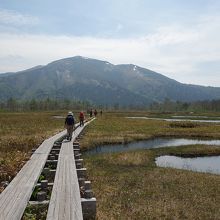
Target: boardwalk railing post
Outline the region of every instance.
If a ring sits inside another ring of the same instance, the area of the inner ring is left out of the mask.
[[[45,191],[41,191],[37,193],[37,201],[41,202],[45,200],[46,200],[46,192]]]
[[[42,180],[41,183],[41,189],[43,190],[47,189],[48,185],[48,180]]]
[[[90,219],[88,220],[95,219],[96,215],[96,200],[97,199],[93,198],[88,199],[82,198],[81,201],[83,213],[83,219],[85,220]]]

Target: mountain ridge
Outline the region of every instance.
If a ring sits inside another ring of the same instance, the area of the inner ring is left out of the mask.
[[[203,86],[190,84],[184,84],[153,71],[133,64],[121,64],[115,65],[108,62],[79,56],[75,56],[54,61],[43,66],[38,66],[22,71],[11,73],[0,77],[0,100],[3,101],[11,97],[18,99],[30,99],[34,98],[39,99],[49,98],[58,99],[67,99],[85,100],[95,104],[102,104],[113,105],[117,103],[124,105],[133,105],[142,106],[147,105],[153,102],[161,102],[167,98],[174,101],[192,101],[203,100],[220,99],[220,87]]]

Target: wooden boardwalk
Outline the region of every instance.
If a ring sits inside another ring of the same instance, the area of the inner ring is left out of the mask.
[[[29,160],[15,177],[12,181],[0,195],[0,220],[17,220],[21,218],[31,196],[33,190],[37,182],[46,162],[49,153],[55,141],[64,135],[65,135],[66,131],[63,131],[50,138],[45,140],[34,153]]]
[[[44,141],[34,153],[29,160],[12,181],[0,195],[0,220],[20,220],[31,196],[35,186],[41,174],[54,143],[59,138],[66,134],[66,131],[63,131]],[[62,143],[55,179],[54,185],[50,202],[47,219],[77,219],[82,220],[82,212],[80,195],[78,182],[76,172],[73,150],[73,142]],[[77,137],[80,132],[82,131],[83,127],[78,127],[73,136],[73,140]]]
[[[73,141],[65,143],[62,143],[58,161],[56,174],[55,177],[54,184],[50,201],[49,208],[47,216],[47,220],[83,220],[82,212],[81,203],[78,180],[76,171],[75,162],[73,151]]]
[[[73,143],[76,138],[82,131],[85,127],[78,127],[78,128],[73,135],[72,141],[62,143],[58,161],[56,174],[55,177],[54,184],[51,196],[47,217],[47,220],[83,220],[81,201],[78,179],[77,175],[74,155],[73,148]],[[86,123],[85,126],[92,121]]]

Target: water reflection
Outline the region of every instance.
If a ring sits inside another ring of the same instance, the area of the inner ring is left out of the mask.
[[[84,154],[89,155],[104,153],[123,152],[132,150],[149,149],[154,148],[169,147],[173,147],[191,145],[201,144],[208,145],[219,145],[220,147],[220,140],[202,140],[196,139],[176,138],[154,138],[156,139],[145,140],[143,141],[133,142],[126,144],[118,144],[104,145],[98,146],[85,152]]]
[[[212,116],[170,116],[173,118],[210,118],[214,120],[217,118],[220,119],[220,117],[216,116],[218,117]]]
[[[199,122],[214,123],[220,123],[220,120],[202,120],[198,119],[200,120],[189,119],[185,118],[187,119],[175,118],[177,119],[172,118],[174,119],[157,118],[141,117],[127,117],[125,118],[134,119],[138,119],[153,120],[161,120],[170,122],[177,121],[177,122],[180,121],[186,121],[195,122]]]
[[[156,157],[156,162],[157,166],[164,167],[178,168],[179,169],[190,170],[200,172],[211,173],[216,174],[220,174],[220,156],[201,157],[193,158],[184,158],[173,156],[161,156],[157,158]]]

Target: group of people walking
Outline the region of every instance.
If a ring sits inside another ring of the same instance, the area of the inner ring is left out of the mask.
[[[93,111],[91,108],[89,111],[90,118],[91,117],[92,117],[94,113],[95,118],[96,117],[98,113],[96,109]],[[102,117],[102,110],[100,110],[100,114]]]
[[[66,118],[65,119],[65,126],[67,130],[67,140],[71,140],[72,138],[72,134],[75,127],[75,120],[74,116],[72,112],[68,112],[68,114]],[[84,126],[84,124],[85,116],[83,111],[82,110],[79,114],[79,127]],[[92,117],[94,113],[95,118],[96,117],[98,113],[96,109],[93,111],[91,108],[89,111],[90,118],[91,117]],[[100,115],[102,115],[102,109],[100,112]]]

